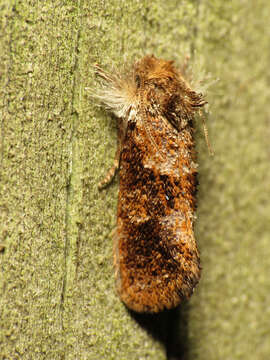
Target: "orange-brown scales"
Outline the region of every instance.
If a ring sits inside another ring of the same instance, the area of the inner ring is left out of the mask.
[[[117,290],[123,302],[131,309],[138,312],[157,312],[175,307],[184,299],[189,298],[200,277],[200,261],[193,230],[194,216],[196,204],[196,168],[192,121],[195,113],[206,103],[201,95],[193,91],[180,72],[173,66],[173,62],[158,59],[153,56],[147,56],[133,66],[131,71],[123,75],[109,75],[97,67],[98,72],[105,80],[103,89],[97,96],[119,119],[119,145],[117,155],[119,161],[120,183],[115,241],[115,262]]]

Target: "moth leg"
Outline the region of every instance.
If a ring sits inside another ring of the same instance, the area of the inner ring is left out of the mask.
[[[112,76],[106,72],[97,64],[95,64],[94,67],[96,74],[100,76],[102,78],[109,83],[113,83],[114,81],[114,80],[113,76]]]
[[[184,75],[182,76],[186,76],[188,71],[190,59],[190,55],[186,54],[182,65],[180,69],[182,74]]]
[[[111,183],[119,167],[120,149],[118,145],[118,147],[115,156],[115,158],[112,166],[107,173],[107,174],[103,180],[102,179],[98,185],[98,189],[101,190]]]

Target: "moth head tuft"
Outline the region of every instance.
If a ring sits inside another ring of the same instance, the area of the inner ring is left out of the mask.
[[[106,72],[97,65],[96,64],[95,69],[97,74],[102,79],[100,88],[96,92],[94,96],[97,99],[109,110],[113,113],[120,118],[125,118],[130,109],[137,105],[136,93],[137,87],[135,78],[130,70],[126,71],[124,75],[118,71],[115,70],[110,74]]]
[[[140,77],[139,78],[145,82],[146,82],[153,79],[170,78],[177,76],[177,72],[174,67],[173,65],[173,61],[167,61],[162,59],[158,59],[153,55],[151,56],[146,56],[135,64],[135,70],[134,68],[136,75]]]

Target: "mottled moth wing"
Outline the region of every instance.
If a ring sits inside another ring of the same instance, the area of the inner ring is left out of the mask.
[[[195,205],[196,173],[191,122],[181,131],[177,130],[164,115],[158,113],[152,115],[148,109],[131,112],[134,117],[129,119],[120,157],[120,181],[115,248],[116,259],[117,287],[120,296],[129,308],[141,312],[158,312],[165,308],[171,308],[177,306],[181,300],[190,296],[200,276],[199,256],[193,233],[193,225]]]

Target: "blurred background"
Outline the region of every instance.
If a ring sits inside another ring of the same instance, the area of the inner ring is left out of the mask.
[[[0,311],[0,359],[168,359],[209,360],[268,359],[270,355],[270,243],[270,185],[269,161],[270,111],[270,47],[269,2],[265,0],[253,1],[190,0],[118,1],[12,1],[2,0],[0,8],[0,92],[0,162]],[[108,71],[151,53],[181,65],[186,55],[190,56],[190,63],[195,78],[215,82],[205,91],[209,106],[206,120],[211,144],[215,153],[214,157],[209,156],[200,119],[196,123],[196,134],[199,170],[198,206],[195,232],[200,250],[203,270],[201,280],[190,301],[178,310],[155,317],[139,317],[129,313],[115,294],[111,230],[115,227],[118,186],[116,181],[104,191],[98,192],[97,185],[112,164],[116,147],[116,123],[110,116],[97,107],[91,98],[91,91],[97,86],[92,64],[98,63]]]

